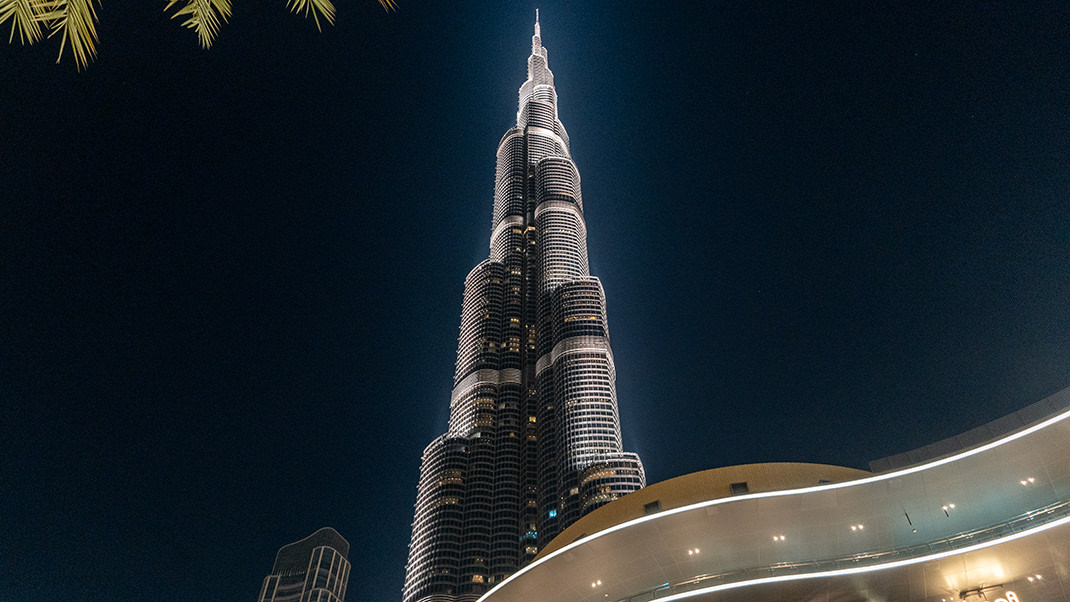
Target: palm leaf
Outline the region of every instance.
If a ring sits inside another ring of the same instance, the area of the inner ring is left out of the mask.
[[[227,22],[231,14],[231,7],[230,0],[168,0],[168,5],[163,9],[166,11],[179,2],[186,2],[185,6],[176,12],[172,17],[187,16],[183,24],[187,28],[195,30],[198,36],[200,45],[204,48],[209,48],[216,37],[222,24]]]
[[[397,4],[395,0],[378,0],[380,4],[384,9],[384,10],[388,12],[392,10],[397,11]]]
[[[8,43],[12,42],[15,32],[18,31],[20,38],[20,44],[31,45],[40,40],[42,36],[40,15],[45,12],[46,8],[40,0],[0,0],[0,24],[12,18],[11,32]]]
[[[62,32],[61,44],[57,64],[62,58],[64,49],[68,44],[78,66],[79,70],[87,66],[89,61],[96,57],[96,44],[98,40],[96,25],[98,19],[93,4],[93,0],[46,0],[37,2],[43,11],[37,15],[38,20],[46,22],[51,30],[49,37]]]
[[[322,31],[319,20],[321,14],[329,24],[333,25],[335,16],[335,8],[331,0],[287,0],[287,7],[294,13],[303,13],[305,17],[311,12],[318,30]]]

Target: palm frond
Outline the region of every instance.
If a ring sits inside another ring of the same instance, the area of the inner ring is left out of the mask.
[[[388,12],[392,10],[397,11],[397,4],[395,0],[378,0],[380,4],[384,9],[384,10]]]
[[[169,0],[164,10],[165,12],[180,1],[187,4],[171,17],[188,16],[183,23],[185,27],[195,30],[202,48],[209,48],[218,34],[222,24],[227,22],[231,14],[231,7],[230,0]]]
[[[335,8],[331,0],[287,0],[287,5],[293,13],[302,13],[307,18],[308,14],[311,12],[318,30],[322,31],[319,20],[321,14],[328,23],[333,26],[335,17]]]
[[[47,0],[39,2],[42,12],[38,15],[38,19],[48,24],[51,30],[48,37],[62,32],[61,44],[57,64],[62,58],[64,49],[68,44],[80,71],[88,65],[88,62],[96,57],[96,44],[98,40],[96,25],[98,19],[93,4],[93,0]]]
[[[21,45],[32,45],[41,39],[42,35],[40,15],[47,11],[44,1],[38,0],[0,0],[0,24],[12,18],[11,33],[9,37],[9,44],[13,41],[14,34],[18,30]]]

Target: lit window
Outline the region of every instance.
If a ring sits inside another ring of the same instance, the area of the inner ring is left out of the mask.
[[[553,518],[557,516],[557,510],[555,509],[551,509],[548,513],[549,518]]]

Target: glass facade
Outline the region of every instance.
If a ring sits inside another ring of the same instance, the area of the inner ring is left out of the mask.
[[[448,431],[424,449],[404,589],[404,602],[475,599],[531,561],[541,546],[585,513],[646,484],[639,456],[623,451],[604,293],[600,281],[590,275],[579,173],[570,155],[568,134],[558,117],[556,92],[537,20],[525,80],[520,89],[516,126],[506,133],[498,144],[489,256],[469,273],[465,283]]]

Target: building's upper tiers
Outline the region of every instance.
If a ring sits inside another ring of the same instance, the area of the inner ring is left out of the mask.
[[[548,90],[550,94],[554,95],[553,100],[556,101],[556,96],[554,92],[554,83],[553,74],[548,65],[548,53],[541,43],[541,30],[538,21],[536,21],[534,34],[532,38],[531,53],[527,62],[527,78],[521,87],[519,93],[519,108],[522,110],[527,102],[532,98],[535,91],[539,89]],[[523,128],[524,122],[518,115],[517,126]]]
[[[535,153],[527,159],[532,166],[548,154],[557,154],[570,157],[568,136],[558,116],[556,91],[554,85],[554,76],[548,65],[548,50],[542,46],[540,26],[537,20],[534,34],[532,38],[532,51],[527,62],[527,80],[520,86],[516,125],[516,129],[521,131],[527,128],[539,128],[533,131],[548,136],[557,146],[538,150],[546,150],[547,154]]]

